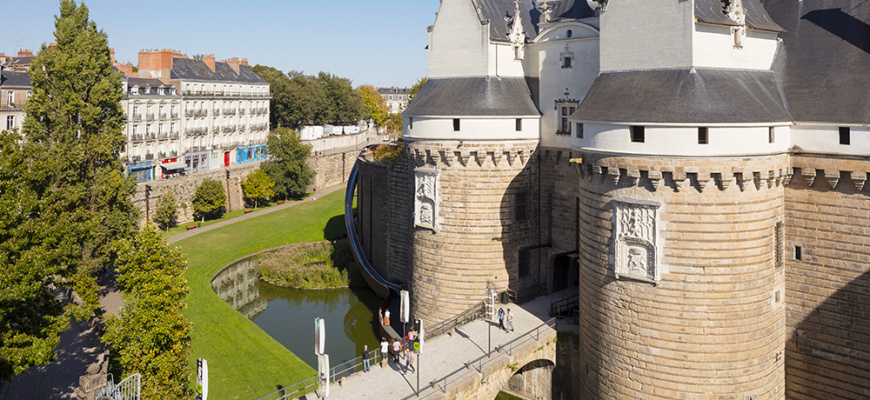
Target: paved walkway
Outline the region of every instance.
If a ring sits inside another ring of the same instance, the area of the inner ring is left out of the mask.
[[[547,295],[521,305],[511,304],[496,306],[506,309],[510,308],[515,315],[514,320],[515,330],[510,333],[500,330],[497,322],[478,320],[457,328],[453,335],[441,335],[425,341],[423,353],[415,363],[418,370],[404,371],[405,363],[398,364],[391,362],[382,367],[380,363],[373,365],[369,373],[360,372],[346,378],[344,387],[334,384],[330,386],[329,400],[344,399],[370,399],[375,400],[416,398],[417,377],[416,372],[420,372],[421,399],[438,389],[431,389],[429,383],[443,378],[457,371],[465,371],[465,364],[487,354],[489,348],[488,337],[491,337],[491,348],[493,349],[534,330],[548,320],[549,306],[554,297]],[[540,329],[542,336],[552,337],[554,330],[546,326]],[[299,398],[309,400],[320,399],[315,392]],[[378,344],[371,344],[370,349],[379,348]],[[441,398],[435,395],[428,398]]]

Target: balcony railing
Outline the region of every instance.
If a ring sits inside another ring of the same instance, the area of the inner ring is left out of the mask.
[[[199,109],[201,110],[196,110],[195,115],[197,117],[204,117],[208,116],[208,111],[204,109]]]
[[[177,119],[179,118],[179,114],[176,112],[172,112],[170,115],[172,119]]]
[[[145,155],[145,160],[152,160],[154,159],[154,155],[150,153],[149,153]]]
[[[213,111],[212,115],[216,116],[220,116],[221,114],[221,110],[219,109],[213,109]]]
[[[167,119],[167,115],[166,113],[163,113],[159,114],[159,119]]]
[[[246,114],[246,110],[244,109],[239,109],[239,115],[244,115]]]
[[[142,115],[140,114],[133,114],[130,119],[130,120],[134,121],[138,121],[142,119]]]
[[[232,116],[230,115],[236,115],[236,110],[234,109],[226,109],[222,112],[224,112],[224,115]]]
[[[155,120],[155,115],[153,114],[146,114],[145,116],[145,120],[147,121],[151,121]]]

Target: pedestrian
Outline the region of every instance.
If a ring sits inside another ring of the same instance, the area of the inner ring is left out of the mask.
[[[401,354],[402,346],[400,342],[400,340],[395,340],[393,343],[393,349],[394,361],[399,364]]]
[[[513,322],[513,315],[510,309],[508,308],[506,313],[507,325],[510,330],[510,332],[513,332],[514,331]]]
[[[409,369],[413,369],[414,367],[414,359],[413,354],[409,348],[406,353],[406,361],[405,372],[409,371],[407,370]],[[413,372],[416,372],[415,368]]]
[[[382,360],[387,358],[388,355],[389,345],[386,339],[387,338],[382,337],[381,345],[380,348],[381,356]]]
[[[498,311],[498,315],[499,325],[500,329],[505,330],[504,321],[505,314],[503,309],[501,307]]]
[[[364,345],[364,350],[362,351],[363,365],[364,372],[368,372],[370,368],[370,364],[369,359],[370,353],[368,349],[367,345]]]
[[[386,309],[384,313],[384,326],[390,326],[390,310],[388,309]]]

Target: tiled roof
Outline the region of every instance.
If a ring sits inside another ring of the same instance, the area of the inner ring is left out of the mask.
[[[431,79],[427,80],[408,108],[401,114],[405,116],[541,116],[532,99],[528,86],[524,78],[482,78],[463,78]]]
[[[228,64],[220,62],[215,62],[215,71],[212,71],[204,61],[182,58],[174,58],[172,68],[171,79],[225,82],[229,82],[255,84],[269,84],[247,66],[242,65],[238,66],[240,71],[238,75]]]
[[[693,68],[686,69],[634,71],[601,73],[572,117],[573,120],[636,123],[695,123],[700,124],[723,123],[757,123],[788,122],[792,120],[785,106],[773,72],[765,71]]]
[[[695,0],[695,15],[700,22],[721,25],[735,26],[738,24],[725,13],[727,0]],[[785,31],[782,27],[773,21],[759,0],[744,0],[743,4],[746,14],[746,23],[752,28],[760,30],[779,32]]]
[[[764,4],[774,21],[785,28],[786,32],[780,35],[784,42],[785,54],[777,68],[777,72],[782,74],[782,81],[789,108],[796,121],[866,124],[870,123],[870,39],[870,3],[845,0],[804,1],[786,0],[765,0]]]
[[[0,74],[0,87],[13,87],[28,88],[32,87],[31,79],[27,72],[20,72],[4,70]]]
[[[515,11],[514,0],[474,0],[480,7],[482,18],[490,21],[491,39],[497,41],[508,41],[508,35],[510,31],[510,25],[513,21],[506,21],[506,17],[513,18]],[[554,7],[552,18],[571,19],[577,19],[594,17],[595,13],[585,0],[548,0],[548,4]],[[541,14],[536,7],[537,1],[526,0],[520,2],[521,18],[524,29],[529,40],[533,40],[539,32],[538,25]]]

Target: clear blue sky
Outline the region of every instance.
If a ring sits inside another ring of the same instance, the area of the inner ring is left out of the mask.
[[[351,79],[355,86],[366,84],[377,86],[410,86],[427,73],[427,26],[433,24],[440,0],[334,0],[330,1],[272,0],[227,1],[153,0],[147,2],[123,0],[87,0],[91,19],[106,33],[119,61],[137,64],[139,50],[171,48],[187,54],[214,54],[218,60],[234,57],[247,58],[251,65],[260,64],[274,67],[283,71],[296,70],[309,74],[325,71]],[[2,5],[3,26],[0,30],[0,52],[14,56],[20,48],[38,50],[41,44],[53,42],[54,18],[59,9],[59,1],[40,0],[10,1]]]

